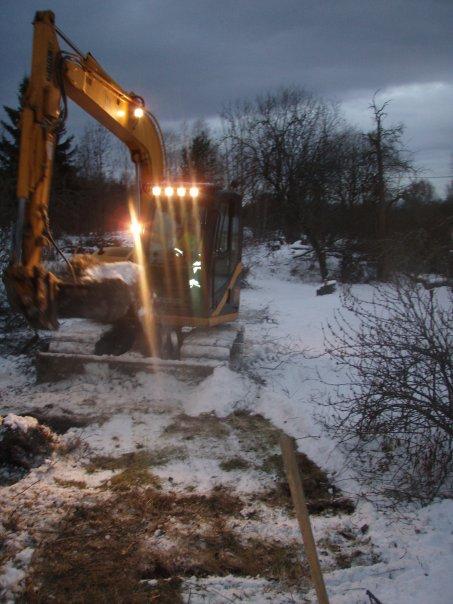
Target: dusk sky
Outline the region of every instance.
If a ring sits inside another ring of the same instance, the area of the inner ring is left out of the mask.
[[[416,163],[427,170],[424,176],[431,178],[440,193],[444,193],[448,178],[433,178],[453,175],[453,0],[340,0],[334,1],[276,0],[95,0],[1,0],[0,40],[2,60],[0,104],[15,105],[18,82],[29,70],[31,57],[32,23],[35,10],[53,9],[58,26],[84,51],[91,51],[110,74],[126,88],[142,95],[163,126],[196,118],[214,119],[225,103],[241,98],[252,98],[258,94],[287,85],[297,85],[330,99],[340,101],[346,118],[361,129],[371,127],[368,105],[375,90],[380,89],[378,99],[391,99],[388,123],[403,122],[406,127],[405,142],[415,155]],[[68,127],[75,132],[81,131],[84,117],[71,106]]]

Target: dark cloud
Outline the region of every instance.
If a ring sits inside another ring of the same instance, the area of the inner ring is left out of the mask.
[[[296,84],[337,99],[351,98],[356,90],[367,91],[434,82],[453,84],[453,48],[451,33],[453,25],[453,2],[430,0],[123,0],[67,0],[38,2],[34,0],[1,0],[0,40],[2,55],[1,86],[3,103],[13,103],[18,81],[29,68],[31,41],[31,23],[35,10],[50,8],[55,11],[58,25],[84,50],[90,50],[113,76],[125,86],[143,95],[161,120],[188,119],[215,115],[226,102],[283,85]]]

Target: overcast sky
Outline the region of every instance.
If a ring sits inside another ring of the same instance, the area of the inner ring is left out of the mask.
[[[345,116],[361,129],[370,127],[368,106],[374,90],[380,89],[381,99],[392,99],[389,109],[389,123],[403,121],[406,126],[406,142],[419,165],[426,168],[428,177],[453,175],[453,0],[56,0],[0,0],[1,104],[15,104],[18,82],[29,71],[34,11],[48,8],[54,10],[58,26],[84,51],[91,51],[110,74],[126,88],[142,95],[163,126],[172,121],[214,117],[229,100],[253,97],[259,93],[286,85],[298,85],[342,103]],[[69,126],[78,131],[84,119],[80,112],[71,111]],[[437,178],[432,180],[442,194],[449,179]]]

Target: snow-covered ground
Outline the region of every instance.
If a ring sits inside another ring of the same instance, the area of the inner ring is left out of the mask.
[[[326,513],[311,516],[331,603],[369,603],[368,589],[384,604],[451,603],[453,591],[453,501],[440,501],[422,509],[409,508],[382,512],[366,497],[336,443],[325,434],[315,418],[326,409],[321,405],[329,393],[328,383],[336,380],[334,363],[323,354],[322,326],[340,304],[339,293],[316,297],[316,285],[302,282],[293,267],[299,251],[285,246],[269,255],[263,246],[247,249],[244,263],[251,268],[241,297],[241,317],[246,329],[245,365],[239,373],[220,366],[200,384],[181,382],[171,376],[141,374],[129,379],[93,365],[84,376],[50,384],[37,384],[29,358],[11,357],[0,359],[0,412],[63,419],[70,428],[62,437],[70,453],[51,458],[14,485],[0,487],[0,545],[0,587],[5,601],[14,601],[26,586],[27,576],[40,561],[33,556],[41,551],[40,540],[53,533],[75,505],[93,506],[104,497],[107,502],[122,467],[111,461],[129,454],[144,460],[163,493],[177,497],[207,496],[222,488],[240,499],[240,510],[222,520],[230,533],[258,546],[281,544],[302,552],[296,520],[282,505],[270,505],[268,497],[278,480],[274,470],[265,467],[278,455],[273,430],[277,427],[296,437],[299,449],[315,462],[356,506],[354,513]],[[246,577],[234,572],[226,576],[210,575],[202,579],[186,576],[182,584],[183,602],[316,602],[307,582],[289,586],[266,575]],[[172,539],[180,539],[178,523],[187,522],[173,512],[146,539],[150,551],[172,551]],[[365,296],[370,287],[357,286]]]

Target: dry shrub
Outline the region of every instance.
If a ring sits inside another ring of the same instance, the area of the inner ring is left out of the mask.
[[[424,287],[406,279],[374,289],[372,300],[362,300],[348,291],[343,297],[343,309],[328,327],[326,335],[327,350],[346,376],[329,402],[332,411],[324,422],[327,428],[354,457],[356,466],[368,489],[391,497],[395,500],[416,500],[426,503],[447,491],[453,468],[453,300],[446,288]]]

